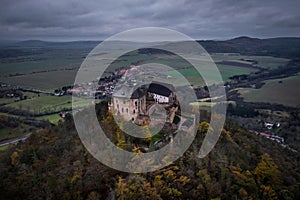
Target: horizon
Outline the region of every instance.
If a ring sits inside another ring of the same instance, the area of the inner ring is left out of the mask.
[[[86,39],[70,40],[48,40],[36,39],[14,40],[1,40],[0,38],[0,43],[11,43],[30,42],[40,42],[59,43],[63,43],[82,42],[102,42],[105,40],[90,40]],[[242,35],[240,36],[239,36],[223,39],[195,39],[195,41],[228,41],[232,40],[245,38],[252,39],[266,40],[271,39],[300,39],[300,36],[287,36],[269,37],[253,37]],[[167,42],[173,42],[171,41],[164,41]],[[117,40],[115,41],[119,41],[121,40]],[[124,42],[123,40],[122,42]]]

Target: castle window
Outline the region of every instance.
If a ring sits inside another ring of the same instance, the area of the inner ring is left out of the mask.
[[[133,110],[133,114],[135,114],[135,110]]]
[[[122,108],[122,113],[124,113],[124,108]]]
[[[126,113],[128,113],[128,108],[126,108]]]
[[[135,101],[135,107],[137,110],[137,101]]]

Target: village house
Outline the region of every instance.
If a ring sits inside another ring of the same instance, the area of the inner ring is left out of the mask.
[[[280,127],[280,123],[274,122],[276,123],[270,122],[264,122],[264,125],[267,129],[271,129],[276,127],[276,128]]]

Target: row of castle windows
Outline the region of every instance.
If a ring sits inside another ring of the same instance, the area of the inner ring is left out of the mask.
[[[133,102],[135,103],[136,110],[137,109],[138,103],[137,101]],[[117,107],[118,105],[118,100],[116,99]],[[123,100],[123,104],[127,103],[125,102],[127,101]],[[144,100],[141,100],[141,104],[143,101]]]
[[[130,112],[129,111],[127,107],[126,109],[126,113]],[[117,104],[117,110],[119,110],[119,104]],[[121,109],[122,113],[124,113],[124,108]],[[133,114],[135,114],[135,108],[133,111]]]

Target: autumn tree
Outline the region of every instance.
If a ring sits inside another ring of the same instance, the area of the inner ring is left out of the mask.
[[[151,186],[149,182],[148,182],[143,178],[137,175],[135,176],[131,176],[126,179],[128,180],[122,179],[120,176],[117,183],[116,192],[116,196],[118,200],[139,200],[143,199],[148,200],[163,200],[157,192],[156,188]]]
[[[264,155],[263,153],[261,160],[258,164],[256,168],[254,169],[253,173],[260,190],[260,197],[264,199],[277,199],[277,195],[275,189],[274,191],[274,187],[275,187],[282,184],[281,175],[277,165],[275,164],[273,160],[270,156],[269,154],[265,153]]]

